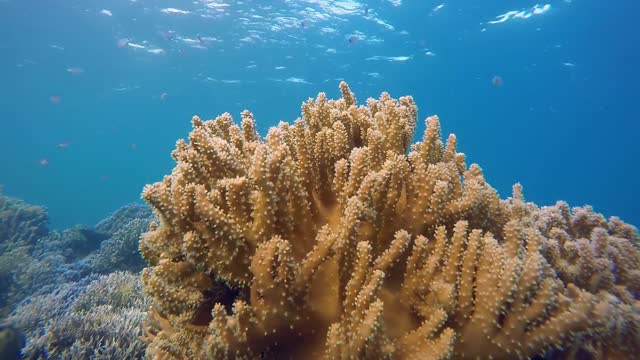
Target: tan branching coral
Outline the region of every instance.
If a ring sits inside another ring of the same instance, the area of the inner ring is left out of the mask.
[[[624,358],[640,349],[640,253],[637,241],[628,241],[637,238],[637,233],[635,228],[614,217],[607,220],[588,206],[571,209],[565,202],[559,202],[553,206],[540,208],[536,213],[534,204],[524,204],[521,194],[510,204],[511,208],[518,207],[534,210],[528,220],[546,237],[542,251],[559,279],[601,297],[609,298],[615,305],[609,315],[610,330],[579,344],[578,348],[570,349],[577,357],[604,358]]]
[[[330,100],[322,93],[302,104],[302,117],[293,124],[281,123],[260,139],[251,113],[245,110],[239,127],[227,113],[207,122],[195,117],[188,141],[179,140],[172,155],[177,164],[171,175],[144,189],[143,198],[151,204],[160,220],[141,238],[140,249],[150,265],[143,273],[144,288],[154,301],[146,328],[147,356],[154,359],[293,358],[367,359],[526,358],[552,353],[569,357],[618,339],[637,335],[638,322],[636,260],[639,255],[634,228],[613,219],[605,230],[588,230],[588,215],[569,221],[523,202],[521,187],[514,187],[514,197],[505,201],[485,181],[479,165],[466,166],[464,154],[457,152],[455,135],[442,142],[438,117],[429,117],[423,140],[409,147],[417,122],[417,109],[411,97],[392,98],[385,93],[361,106],[343,81],[340,100]],[[576,229],[585,232],[595,253],[590,258],[567,244],[578,241]],[[593,269],[602,272],[613,263],[622,268],[593,280]],[[620,352],[640,350],[637,342]]]

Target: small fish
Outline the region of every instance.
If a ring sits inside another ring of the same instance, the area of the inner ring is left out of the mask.
[[[79,75],[84,73],[84,69],[83,68],[75,67],[71,67],[66,70],[73,75]]]
[[[100,11],[100,15],[101,14],[111,17],[113,15],[111,11],[109,10],[104,9]]]
[[[135,143],[131,143],[130,145],[130,149],[132,150],[136,150],[137,148],[137,144]]]
[[[118,39],[116,43],[119,48],[123,48],[127,46],[129,43],[129,39],[127,38],[120,38],[122,39]]]
[[[368,15],[369,11],[369,7],[365,5],[364,9],[363,10],[365,16]]]
[[[491,81],[494,87],[501,87],[503,84],[503,80],[501,76],[497,75],[495,75],[492,79]]]
[[[165,54],[165,50],[161,49],[148,49],[147,52],[153,54],[157,55],[161,54]]]
[[[165,40],[168,41],[173,40],[174,37],[172,33],[169,32],[159,31],[159,35]]]
[[[432,12],[436,12],[442,9],[445,5],[443,2],[442,4],[438,5],[432,9]]]
[[[145,49],[145,46],[135,43],[129,42],[126,44],[130,47],[138,49]]]
[[[119,87],[115,88],[112,88],[113,91],[123,92],[136,90],[141,88],[141,86],[137,85],[130,86],[130,85],[123,84],[119,84]]]
[[[353,35],[351,35],[350,37],[349,35],[348,42],[351,44],[355,44],[358,40],[357,36]]]
[[[50,96],[49,99],[53,104],[58,104],[62,101],[62,97],[57,95],[53,95],[55,96]]]
[[[159,98],[160,98],[161,101],[165,101],[167,99],[168,95],[168,93],[164,92],[162,93],[161,93]]]
[[[104,181],[109,180],[109,176],[107,175],[101,175],[100,178],[101,181]]]
[[[56,145],[56,148],[60,150],[63,150],[69,147],[72,144],[69,142],[63,142],[65,143],[60,143]]]
[[[49,164],[49,160],[45,158],[41,158],[43,159],[40,159],[38,163],[40,164],[38,165],[45,167],[43,166],[48,166]]]

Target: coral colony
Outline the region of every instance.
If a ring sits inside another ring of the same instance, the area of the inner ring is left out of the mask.
[[[147,317],[150,299],[144,295],[139,274],[145,264],[137,250],[140,234],[147,229],[153,216],[149,207],[138,204],[130,204],[122,207],[94,227],[77,226],[61,231],[49,229],[47,212],[44,207],[28,204],[0,193],[0,359],[143,359],[146,346],[139,338],[142,333],[142,323]]]
[[[152,206],[159,220],[141,237],[140,250],[149,264],[142,276],[145,292],[153,299],[143,338],[151,359],[387,359],[392,359],[633,358],[640,349],[640,254],[636,229],[614,217],[607,220],[587,207],[570,209],[566,202],[543,208],[524,201],[521,185],[514,185],[512,198],[500,199],[477,165],[466,166],[465,155],[456,151],[456,137],[451,134],[443,144],[438,117],[428,117],[423,140],[411,145],[417,121],[417,108],[411,97],[391,98],[387,92],[359,107],[347,84],[342,82],[340,100],[328,100],[323,92],[302,104],[302,117],[292,124],[282,122],[261,139],[251,113],[245,110],[239,127],[227,113],[207,122],[195,117],[188,141],[179,140],[172,155],[177,163],[171,174],[144,189],[142,197]]]

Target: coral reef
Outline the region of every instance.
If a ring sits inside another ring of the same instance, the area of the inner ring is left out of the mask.
[[[145,345],[138,338],[141,333],[141,322],[149,305],[143,293],[138,273],[145,266],[138,249],[139,236],[148,226],[153,217],[149,207],[138,204],[131,204],[121,208],[95,227],[77,226],[61,231],[54,231],[38,238],[33,231],[11,237],[11,245],[3,244],[7,252],[0,255],[0,272],[3,276],[2,292],[6,305],[5,314],[14,309],[9,322],[15,326],[2,328],[3,340],[21,340],[15,336],[17,330],[24,332],[28,340],[22,352],[26,358],[87,358],[104,359],[125,358],[130,359],[143,357]],[[7,343],[6,351],[14,352],[16,345],[19,352],[22,345],[14,343]],[[106,278],[96,274],[108,274],[115,271],[131,271],[132,273],[114,273]],[[12,226],[12,229],[34,229],[34,226]],[[14,219],[29,219],[23,215],[12,215]],[[22,202],[13,199],[11,204],[23,206]]]
[[[144,262],[138,250],[139,237],[154,218],[148,207],[137,204],[131,204],[123,207],[95,227],[77,226],[60,231],[54,231],[38,240],[30,252],[13,252],[13,256],[4,264],[11,264],[12,278],[12,287],[9,292],[9,303],[16,303],[31,295],[50,293],[63,283],[77,281],[92,273],[107,274],[116,271],[129,271],[137,273],[144,267]]]
[[[25,341],[24,335],[19,330],[15,328],[11,319],[6,319],[0,322],[0,359],[7,360],[18,360],[21,356],[21,349],[24,345]]]
[[[53,231],[45,237],[39,240],[33,250],[32,254],[34,258],[43,258],[50,254],[59,254],[64,257],[66,262],[75,262],[93,252],[99,248],[102,242],[109,238],[108,234],[97,231],[92,227],[81,225],[77,225],[60,231]]]
[[[20,304],[12,317],[17,326],[25,331],[27,338],[26,346],[22,350],[23,358],[34,359],[141,359],[144,355],[145,345],[139,338],[142,334],[142,323],[150,303],[148,299],[144,297],[139,276],[126,272],[116,272],[109,275],[87,277],[80,282],[64,284],[50,294],[35,296]]]
[[[486,181],[478,164],[467,166],[464,155],[456,150],[457,140],[453,134],[443,143],[438,117],[428,117],[423,140],[410,146],[417,122],[417,108],[411,97],[391,98],[387,92],[359,107],[347,84],[342,82],[340,100],[328,100],[323,92],[302,104],[302,117],[293,124],[281,123],[261,139],[251,113],[245,110],[239,127],[227,113],[207,122],[195,117],[188,141],[179,140],[172,154],[178,165],[160,182],[145,187],[142,195],[159,218],[140,239],[140,250],[150,266],[143,271],[144,290],[154,299],[144,333],[149,359],[253,359],[257,358],[402,359],[494,359],[548,357],[630,358],[639,351],[638,330],[640,323],[638,241],[635,229],[613,217],[608,222],[588,208],[569,209],[564,203],[545,209],[524,201],[521,185],[514,186],[512,197],[503,201]]]
[[[0,317],[7,314],[14,299],[12,295],[16,286],[14,279],[16,266],[27,260],[38,239],[48,234],[48,217],[45,207],[27,204],[23,201],[0,193]]]
[[[100,248],[89,257],[88,261],[92,270],[99,273],[107,273],[115,271],[124,271],[139,272],[145,265],[144,261],[138,250],[138,245],[140,236],[148,227],[151,221],[151,217],[146,218],[134,218],[125,224],[108,239],[102,242]]]
[[[0,253],[5,253],[15,248],[25,246],[33,246],[38,239],[48,233],[48,218],[46,210],[44,207],[28,204],[21,200],[4,195],[0,193]]]
[[[149,219],[153,217],[153,214],[149,206],[137,203],[131,203],[121,207],[114,212],[108,217],[98,223],[95,227],[97,231],[113,235],[134,220],[139,219]]]
[[[628,240],[637,238],[637,229],[614,216],[607,220],[588,206],[571,209],[565,202],[559,202],[554,206],[541,208],[534,218],[535,226],[545,238],[545,247],[542,252],[557,276],[565,283],[570,283],[591,293],[607,297],[616,305],[610,313],[610,330],[591,338],[583,345],[577,358],[604,358],[611,359],[626,358],[631,353],[640,349],[640,265],[640,255],[637,242]]]

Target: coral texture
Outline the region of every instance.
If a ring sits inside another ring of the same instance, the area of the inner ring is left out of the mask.
[[[513,197],[502,201],[475,164],[467,166],[454,135],[442,142],[438,117],[428,117],[423,140],[410,146],[417,122],[417,108],[411,97],[392,98],[386,93],[360,107],[344,81],[339,100],[328,100],[323,92],[302,104],[302,117],[293,124],[281,123],[260,139],[251,112],[243,111],[240,127],[226,113],[208,122],[195,117],[188,141],[179,140],[172,154],[178,165],[162,181],[145,187],[142,195],[160,219],[141,237],[140,250],[150,266],[142,274],[144,289],[154,299],[146,327],[147,356],[156,359],[253,359],[257,358],[402,359],[573,357],[587,354],[596,357],[630,356],[639,350],[638,251],[636,230],[614,218],[606,221],[586,207],[572,211],[563,205],[544,209],[524,201],[520,185],[514,186]]]
[[[131,222],[137,219],[147,219],[153,216],[151,209],[146,205],[135,203],[131,203],[121,207],[115,211],[108,217],[98,223],[95,227],[96,230],[103,233],[107,233],[112,235],[120,230]]]
[[[16,325],[26,333],[27,342],[21,353],[25,359],[143,359],[145,345],[139,338],[142,333],[142,323],[145,317],[145,312],[149,305],[149,299],[144,297],[139,276],[125,272],[115,272],[109,275],[103,275],[99,277],[87,277],[80,282],[60,285],[57,290],[49,294],[33,296],[19,305],[12,318]]]
[[[144,261],[138,251],[139,237],[148,227],[153,217],[149,208],[138,204],[130,204],[119,209],[95,227],[77,226],[60,231],[53,231],[38,240],[30,253],[13,251],[8,261],[0,265],[6,265],[11,270],[13,286],[9,292],[8,303],[13,305],[30,296],[49,293],[66,282],[77,281],[92,273],[107,274],[117,271],[139,272],[144,266]]]
[[[19,360],[21,357],[21,349],[24,345],[25,339],[23,334],[13,326],[12,320],[4,320],[0,322],[0,359],[7,360]]]
[[[15,269],[28,258],[38,239],[48,234],[48,217],[45,207],[28,204],[18,199],[3,195],[0,188],[0,317],[6,315],[15,300],[16,285],[15,278]]]
[[[129,271],[137,273],[144,267],[145,263],[138,250],[138,244],[140,236],[148,228],[149,224],[154,218],[150,208],[142,205],[133,203],[122,207],[115,212],[108,218],[102,221],[96,226],[96,230],[110,234],[109,238],[101,243],[99,249],[87,257],[86,261],[89,265],[92,271],[100,273],[109,273],[115,271]]]
[[[17,247],[22,246],[32,247],[38,239],[48,233],[48,218],[46,210],[44,207],[28,204],[18,199],[9,197],[0,193],[0,253],[5,253]]]

